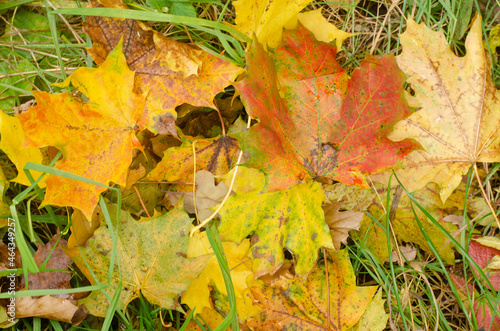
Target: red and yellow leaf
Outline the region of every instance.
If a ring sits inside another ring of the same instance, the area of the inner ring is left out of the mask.
[[[247,78],[237,85],[249,113],[261,122],[246,132],[235,134],[245,152],[249,152],[252,159],[245,165],[261,169],[268,177],[269,191],[287,189],[302,181],[321,176],[346,183],[367,187],[364,176],[395,167],[404,157],[419,145],[410,140],[394,143],[386,137],[395,123],[409,115],[411,111],[405,101],[403,86],[405,78],[391,55],[378,58],[369,56],[350,78],[335,60],[336,51],[334,46],[316,41],[310,32],[302,27],[296,30],[285,31],[283,43],[275,50],[265,51],[259,43],[255,42],[247,57]]]

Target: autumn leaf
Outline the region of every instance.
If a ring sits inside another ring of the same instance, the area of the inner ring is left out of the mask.
[[[297,28],[297,23],[299,22],[306,28],[313,33],[316,40],[327,43],[335,42],[336,48],[340,53],[342,50],[342,44],[344,40],[356,34],[354,34],[345,32],[339,29],[333,24],[328,22],[322,14],[322,10],[320,7],[319,9],[297,14],[296,19],[297,22],[288,22],[286,28],[293,29]]]
[[[61,86],[75,85],[89,100],[83,101],[72,96],[67,92],[59,94],[50,94],[43,92],[33,92],[38,104],[28,111],[17,116],[25,132],[24,147],[33,147],[54,146],[62,152],[64,159],[56,163],[56,168],[106,184],[112,182],[125,186],[128,168],[132,160],[132,149],[142,148],[135,135],[134,128],[144,108],[144,98],[139,94],[132,93],[134,73],[127,68],[120,44],[98,69],[78,68]],[[106,188],[62,177],[52,175],[46,179],[47,189],[43,205],[71,206],[81,210],[89,220],[101,194]]]
[[[116,252],[120,270],[115,265],[111,282],[106,290],[108,294],[112,297],[121,279],[122,287],[120,298],[120,307],[126,307],[130,301],[142,295],[151,303],[164,308],[173,309],[179,304],[174,301],[203,270],[207,257],[200,257],[192,259],[185,258],[188,242],[188,234],[192,219],[178,206],[166,214],[140,222],[135,221],[129,214],[123,211],[121,213]],[[81,253],[78,247],[70,249],[66,252],[75,262],[92,284],[97,284],[87,267],[87,263],[101,284],[108,284],[108,271],[112,257],[113,241],[107,226],[101,226],[88,241],[87,245],[81,248]],[[108,308],[109,302],[101,291],[95,291],[83,302],[92,315],[104,317]],[[116,208],[109,208],[112,220],[116,217],[111,212]]]
[[[91,238],[95,230],[99,227],[101,223],[104,219],[102,213],[102,211],[98,205],[93,212],[90,222],[79,209],[75,209],[71,217],[71,228],[72,230],[71,235],[68,240],[68,248],[78,247],[78,245],[83,246],[89,238]]]
[[[271,193],[260,194],[262,185],[247,193],[228,198],[220,212],[221,222],[219,229],[222,239],[239,243],[247,236],[253,233],[252,248],[253,269],[257,278],[266,273],[275,273],[283,263],[283,249],[287,248],[294,254],[296,262],[295,270],[298,275],[306,275],[314,265],[318,255],[318,248],[323,247],[333,248],[332,239],[321,208],[324,197],[320,184],[310,181],[298,185],[290,189]]]
[[[194,163],[193,144],[195,144],[197,170],[206,170],[217,176],[227,173],[236,163],[236,153],[239,149],[238,141],[231,137],[227,136],[214,139],[196,139],[188,137],[183,137],[183,144],[178,147],[173,147],[166,150],[162,159],[151,173],[147,177],[148,180],[157,181],[180,182],[193,183],[193,167]]]
[[[195,193],[195,200],[192,193],[184,193],[184,210],[189,213],[193,214],[197,212],[197,218],[202,221],[208,218],[213,212],[211,209],[220,203],[229,191],[229,189],[226,184],[222,182],[216,185],[214,183],[214,175],[205,170],[199,170],[196,175],[196,179],[197,189]],[[196,200],[196,209],[195,206],[195,202]]]
[[[482,39],[481,18],[477,17],[474,21],[465,43],[467,54],[462,57],[455,56],[450,49],[442,32],[435,32],[421,24],[417,24],[410,18],[407,23],[407,29],[400,39],[404,51],[397,58],[398,64],[408,77],[408,82],[415,92],[415,96],[408,96],[409,104],[421,109],[396,125],[389,138],[395,141],[410,138],[417,140],[425,150],[415,151],[407,157],[404,163],[404,169],[397,171],[397,176],[410,192],[421,188],[431,181],[439,184],[441,198],[444,202],[458,185],[471,166],[477,162],[500,162],[500,141],[498,137],[500,125],[500,93],[496,90],[491,77],[491,66],[483,48]]]
[[[452,267],[449,273],[450,277],[452,280],[458,291],[459,297],[463,302],[465,307],[474,315],[477,323],[478,330],[495,330],[500,328],[500,317],[498,316],[499,310],[495,300],[488,299],[493,297],[493,293],[487,295],[483,290],[480,294],[476,289],[473,283],[463,278],[463,272],[464,268],[462,264]],[[469,300],[472,295],[476,300]],[[469,243],[473,244],[473,240]]]
[[[224,242],[222,243],[229,267],[237,304],[238,316],[243,322],[248,318],[256,315],[260,313],[260,308],[254,305],[247,283],[247,277],[253,279],[252,264],[248,256],[250,248],[250,241],[247,238],[238,245],[231,242]],[[192,282],[186,291],[182,295],[182,302],[192,308],[196,307],[196,311],[201,311],[206,308],[213,309],[213,304],[211,300],[210,290],[209,286],[214,286],[223,295],[227,296],[227,292],[222,273],[216,257],[212,255],[204,270],[197,279]],[[206,232],[198,234],[206,239]],[[201,255],[207,254],[202,248]],[[193,257],[199,255],[189,256],[187,257]],[[214,251],[210,250],[211,254]]]
[[[343,207],[343,203],[333,203],[331,204],[327,204],[323,206],[323,210],[325,215],[325,220],[329,227],[335,249],[339,250],[341,247],[341,243],[347,244],[347,238],[349,235],[349,231],[354,230],[359,230],[361,223],[364,214],[360,212],[350,211],[339,211],[339,209]]]
[[[11,181],[16,182],[29,187],[31,184],[23,169],[27,162],[32,162],[42,164],[43,162],[43,157],[39,148],[31,147],[22,148],[24,137],[24,133],[20,122],[18,118],[6,114],[2,111],[0,111],[0,131],[1,137],[0,144],[0,148],[9,158],[15,165],[18,171],[18,176]],[[43,177],[37,185],[42,188],[46,186],[45,182],[47,177]],[[36,171],[30,171],[35,180],[42,174]]]
[[[390,220],[394,232],[398,240],[419,244],[420,248],[434,255],[434,253],[427,239],[421,231],[425,231],[442,258],[447,264],[453,264],[455,259],[453,249],[448,237],[431,222],[416,205],[412,204],[410,198],[401,190],[391,189]],[[362,242],[380,262],[384,262],[388,256],[386,218],[385,208],[378,198],[374,198],[372,205],[367,209],[371,216],[364,215],[360,230],[350,234]],[[457,190],[448,202],[443,204],[439,198],[439,191],[436,184],[431,183],[423,189],[412,193],[415,200],[450,233],[456,231],[457,227],[448,222],[444,222],[443,216],[462,209],[465,197],[464,190]],[[387,192],[385,188],[377,190],[385,203]],[[416,214],[422,226],[416,221],[415,214]]]
[[[74,262],[63,252],[63,247],[66,247],[67,243],[64,239],[60,239],[58,234],[51,238],[49,242],[43,245],[38,244],[38,248],[33,257],[37,265],[50,270],[28,274],[28,287],[26,285],[24,276],[20,283],[20,288],[16,291],[31,290],[58,289],[71,289],[70,280],[72,275],[67,268]],[[75,293],[73,294],[59,294],[50,296],[30,297],[32,296],[18,297],[15,301],[15,318],[33,317],[46,318],[73,324],[78,325],[88,315],[83,305],[78,306],[77,301],[86,295],[85,293]],[[67,272],[57,270],[66,270]]]
[[[342,250],[332,254],[328,261],[328,280],[326,276],[326,271],[323,263],[318,263],[305,280],[299,276],[284,282],[278,287],[274,287],[255,284],[251,288],[257,304],[263,308],[261,315],[248,321],[248,326],[254,330],[326,330],[328,324],[331,330],[348,330],[356,324],[363,314],[370,303],[374,294],[377,290],[377,286],[360,287],[356,286],[356,281],[347,250]],[[325,290],[329,287],[330,293]]]
[[[213,99],[217,93],[222,92],[226,86],[231,84],[241,70],[239,67],[195,47],[168,38],[137,21],[128,19],[123,20],[106,17],[93,17],[89,16],[84,26],[84,30],[93,41],[93,47],[89,50],[95,62],[100,65],[109,53],[118,43],[121,37],[125,38],[123,48],[127,63],[135,73],[135,90],[147,93],[145,112],[139,123],[155,133],[177,135],[175,124],[175,107],[185,103],[193,105],[214,108]]]
[[[492,286],[492,290],[497,291],[500,289],[500,271],[498,267],[491,268],[491,264],[495,261],[496,257],[500,256],[500,239],[493,237],[480,237],[470,241],[469,246],[468,253],[470,256],[484,272],[488,278]],[[474,273],[479,274],[479,273],[474,267],[473,269]],[[495,243],[492,245],[491,243]]]
[[[282,40],[283,28],[288,21],[293,18],[312,1],[310,0],[277,0],[270,2],[266,0],[239,0],[232,3],[236,14],[235,23],[238,30],[251,38],[255,35],[260,44],[265,48],[269,47],[274,48],[278,46]]]
[[[236,85],[242,95],[242,99],[252,117],[259,119],[260,123],[245,132],[233,134],[239,141],[244,152],[250,152],[251,159],[244,165],[257,168],[265,172],[268,178],[268,191],[287,189],[302,181],[321,176],[345,183],[368,187],[364,179],[365,175],[395,167],[410,151],[418,146],[413,141],[393,142],[386,137],[396,122],[410,114],[410,109],[406,103],[402,87],[405,79],[391,55],[378,58],[369,56],[350,78],[335,60],[336,51],[333,46],[315,41],[310,32],[302,27],[296,30],[285,31],[284,41],[279,48],[266,53],[260,44],[255,42],[247,57],[247,78]]]
[[[353,327],[353,331],[381,331],[385,329],[389,318],[389,314],[385,310],[385,301],[382,297],[382,289],[380,288],[375,295],[366,310],[357,324]]]

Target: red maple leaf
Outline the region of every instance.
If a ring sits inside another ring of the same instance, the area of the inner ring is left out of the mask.
[[[247,165],[263,170],[268,176],[268,191],[286,189],[303,180],[321,176],[345,183],[367,187],[365,175],[379,172],[396,166],[407,154],[421,145],[410,139],[394,143],[386,137],[396,122],[408,116],[412,111],[405,101],[403,85],[405,78],[391,55],[379,57],[368,56],[350,78],[336,60],[335,46],[317,41],[311,33],[302,26],[297,29],[285,31],[284,40],[278,48],[267,53],[256,40],[247,56],[247,78],[236,85],[251,116],[261,122],[241,134],[235,134],[245,152],[249,152],[251,157]]]

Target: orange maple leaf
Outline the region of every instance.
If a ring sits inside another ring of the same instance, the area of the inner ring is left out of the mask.
[[[139,124],[155,133],[177,135],[175,124],[176,115],[175,108],[181,104],[186,103],[196,106],[214,108],[213,99],[217,93],[222,92],[227,85],[231,84],[242,69],[235,65],[192,46],[166,37],[156,31],[152,30],[138,21],[129,19],[116,19],[108,17],[89,17],[83,28],[93,41],[93,46],[89,51],[96,63],[100,65],[111,50],[115,48],[120,39],[124,37],[124,53],[130,68],[136,72],[135,87],[137,91],[148,92],[145,109],[145,113]],[[94,1],[92,6],[99,6]]]
[[[63,153],[64,159],[58,162],[55,167],[105,184],[112,182],[125,186],[128,167],[132,160],[132,152],[134,148],[143,149],[135,136],[134,129],[144,109],[144,96],[132,92],[134,81],[134,73],[128,69],[120,43],[103,64],[98,69],[78,68],[61,86],[75,85],[89,100],[85,102],[72,96],[68,93],[52,94],[33,91],[38,105],[18,116],[25,133],[24,147],[33,147],[54,146]],[[92,215],[93,210],[99,199],[99,195],[106,188],[66,178],[52,175],[47,178],[47,191],[43,205],[52,204],[62,206],[70,206],[80,209],[89,220]]]

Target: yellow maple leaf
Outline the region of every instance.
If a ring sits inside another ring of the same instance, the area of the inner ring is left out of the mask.
[[[344,40],[356,34],[354,34],[342,31],[333,24],[328,22],[321,12],[322,8],[319,9],[297,14],[296,18],[287,23],[286,28],[297,28],[297,22],[299,22],[306,28],[313,33],[316,39],[323,42],[328,43],[335,41],[335,44],[338,52],[342,51],[342,44]]]
[[[273,1],[263,0],[240,0],[233,3],[236,13],[236,27],[238,30],[251,38],[255,34],[259,42],[272,48],[276,48],[282,40],[282,31],[285,24],[309,4],[312,0],[277,0]]]
[[[465,43],[467,54],[463,57],[456,56],[450,49],[442,32],[436,32],[409,19],[406,32],[401,35],[402,53],[397,59],[398,64],[408,77],[408,82],[415,92],[414,96],[407,96],[410,105],[421,109],[396,125],[389,138],[395,141],[412,138],[418,141],[425,150],[413,151],[404,161],[404,168],[396,172],[398,177],[409,191],[418,190],[430,182],[439,183],[441,200],[445,201],[459,184],[463,176],[475,162],[500,162],[500,141],[498,137],[500,125],[500,93],[495,87],[490,74],[491,66],[483,48],[482,40],[481,21],[480,17],[475,19]]]
[[[238,245],[231,242],[222,242],[227,259],[235,292],[239,318],[243,321],[250,317],[260,313],[260,308],[254,305],[250,295],[250,291],[246,281],[250,275],[253,280],[252,263],[248,256],[250,245],[250,240],[245,239]],[[191,308],[196,307],[196,311],[200,312],[207,308],[213,309],[210,299],[210,291],[209,286],[212,282],[220,292],[227,296],[226,288],[220,267],[215,256],[212,256],[208,261],[204,271],[200,275],[197,279],[192,282],[186,291],[182,295],[182,303],[186,304]],[[193,258],[207,253],[207,248],[208,240],[205,232],[190,238],[190,243],[188,247],[188,258]]]
[[[0,111],[0,131],[1,137],[0,144],[0,148],[9,158],[14,164],[18,171],[18,176],[11,181],[30,186],[31,184],[23,170],[24,167],[27,162],[32,162],[42,164],[43,158],[39,148],[35,147],[30,147],[22,148],[24,137],[24,133],[18,118],[6,114],[2,111]],[[35,181],[41,174],[40,172],[34,171],[30,171]],[[45,182],[46,178],[45,176],[38,184],[42,189],[46,186]]]
[[[141,145],[135,136],[134,128],[144,108],[144,97],[132,92],[134,81],[134,72],[129,70],[119,44],[98,69],[78,68],[61,86],[66,86],[72,83],[89,99],[85,102],[71,96],[67,92],[59,94],[50,94],[42,92],[33,92],[38,104],[26,112],[17,116],[25,132],[24,147],[33,147],[54,146],[63,153],[64,159],[56,164],[56,168],[105,184],[112,182],[124,186],[126,183],[127,171],[132,159],[133,148],[141,149]],[[47,179],[47,191],[43,205],[51,204],[62,206],[70,206],[80,209],[89,220],[101,194],[106,188],[58,176],[51,175]]]

